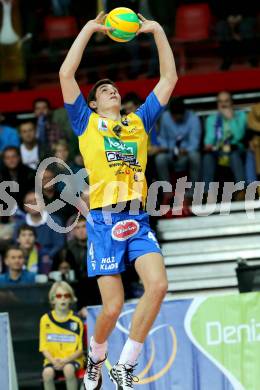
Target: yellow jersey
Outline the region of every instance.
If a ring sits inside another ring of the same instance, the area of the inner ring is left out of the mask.
[[[159,115],[164,108],[159,102],[153,91],[147,98],[144,104],[134,113],[122,117],[120,121],[115,121],[101,116],[91,110],[87,105],[81,93],[73,104],[65,104],[65,108],[67,109],[73,129],[78,136],[80,151],[83,157],[84,163],[89,175],[90,193],[89,192],[90,205],[90,209],[100,208],[114,204],[138,199],[145,205],[147,194],[147,186],[145,176],[145,172],[147,160],[147,145],[149,132],[155,123]]]
[[[55,358],[67,358],[77,351],[83,351],[83,324],[81,319],[71,310],[69,312],[66,318],[62,319],[58,318],[54,310],[43,315],[40,321],[40,337],[39,350],[40,352],[47,351]],[[83,356],[74,360],[79,363],[81,368],[83,367]],[[44,365],[49,364],[49,360],[45,358],[44,361]]]

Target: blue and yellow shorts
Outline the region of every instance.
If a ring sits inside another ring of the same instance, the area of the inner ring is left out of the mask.
[[[112,213],[100,210],[91,210],[87,219],[88,247],[87,264],[88,272],[88,276],[92,277],[102,275],[109,275],[118,274],[126,270],[126,266],[133,262],[140,256],[150,253],[162,253],[154,232],[149,225],[149,215],[145,212],[140,210],[139,215],[130,215],[128,211],[117,213]]]

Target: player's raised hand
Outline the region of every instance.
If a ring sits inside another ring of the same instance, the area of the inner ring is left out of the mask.
[[[147,20],[142,14],[138,13],[138,16],[141,22],[141,26],[139,30],[137,31],[136,35],[138,35],[141,33],[154,33],[158,30],[163,28],[161,26],[158,22],[150,20]]]
[[[113,29],[112,27],[108,27],[104,25],[104,22],[107,15],[102,10],[97,16],[95,19],[91,20],[87,23],[87,26],[91,26],[92,30],[96,32],[100,32],[105,33],[109,31],[113,31]]]

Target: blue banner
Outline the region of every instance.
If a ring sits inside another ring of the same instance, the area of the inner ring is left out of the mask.
[[[189,325],[186,318],[191,317],[190,310],[195,300],[177,300],[175,301],[167,301],[163,303],[159,314],[146,340],[135,374],[139,377],[139,382],[134,386],[143,390],[237,390],[231,384],[229,379],[207,354],[203,353],[202,349],[193,341],[193,337],[189,332]],[[115,329],[109,339],[109,352],[106,366],[103,370],[103,388],[106,390],[114,389],[114,386],[109,379],[107,372],[118,360],[122,349],[125,342],[128,338],[132,315],[135,309],[135,304],[126,304],[118,321]],[[100,308],[96,307],[89,308],[88,321],[88,334],[92,335],[96,319],[99,312]]]

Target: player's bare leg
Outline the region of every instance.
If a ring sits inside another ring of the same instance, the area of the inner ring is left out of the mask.
[[[114,328],[121,311],[124,301],[124,291],[122,281],[120,275],[110,275],[108,276],[102,276],[98,278],[98,283],[103,304],[101,312],[98,317],[96,323],[94,335],[91,339],[90,344],[90,348],[87,366],[87,370],[84,379],[84,383],[87,390],[95,390],[100,389],[102,382],[101,370],[103,364],[106,359],[107,349],[107,339]]]
[[[110,372],[110,379],[116,384],[123,382],[122,389],[133,389],[133,384],[137,379],[134,377],[133,372],[137,359],[141,351],[144,342],[160,309],[161,304],[167,291],[168,285],[165,267],[162,255],[159,253],[151,253],[142,256],[137,259],[135,265],[136,270],[144,286],[144,293],[137,306],[133,317],[129,337],[125,344],[119,360],[118,364],[114,366]]]
[[[113,329],[121,312],[122,307],[124,303],[124,291],[122,281],[120,275],[110,275],[108,276],[103,276],[98,279],[99,290],[100,290],[102,301],[102,308],[101,312],[98,317],[96,323],[94,337],[96,342],[100,344],[105,342]]]
[[[135,267],[138,274],[144,286],[144,293],[137,306],[133,316],[130,334],[130,338],[138,342],[143,343],[147,335],[151,328],[154,321],[158,314],[162,302],[167,292],[168,284],[166,272],[162,255],[158,253],[151,253],[140,257],[136,260]]]

